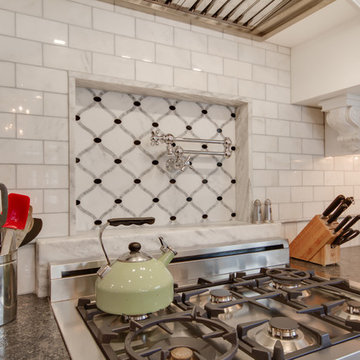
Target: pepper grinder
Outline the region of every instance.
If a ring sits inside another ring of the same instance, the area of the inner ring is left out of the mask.
[[[273,222],[272,215],[272,210],[271,203],[270,199],[266,199],[264,205],[264,223],[271,223]]]
[[[258,199],[257,198],[254,202],[253,213],[253,217],[252,221],[255,225],[256,224],[262,223],[261,204],[261,201]]]

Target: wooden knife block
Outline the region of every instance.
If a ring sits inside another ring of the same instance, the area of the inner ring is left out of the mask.
[[[340,260],[340,247],[338,246],[332,249],[330,245],[339,233],[333,234],[333,230],[337,224],[329,226],[324,219],[321,219],[320,215],[316,215],[290,244],[290,255],[291,257],[307,261],[323,265],[323,266],[336,263]]]

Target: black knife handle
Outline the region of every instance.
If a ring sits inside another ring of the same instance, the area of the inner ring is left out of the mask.
[[[359,235],[360,231],[358,230],[352,230],[352,232],[350,233],[344,238],[343,239],[340,243],[339,245],[341,245],[353,239],[357,236]]]
[[[330,224],[335,221],[336,221],[339,216],[348,208],[348,205],[346,204],[341,204],[335,211],[332,215],[330,215],[327,221],[328,224]]]
[[[143,217],[139,218],[112,218],[107,220],[107,223],[108,221],[109,225],[113,226],[126,225],[124,226],[135,225],[152,224],[155,222],[155,218],[151,217]]]
[[[352,218],[351,215],[347,215],[339,224],[334,230],[333,232],[334,234],[338,232],[341,228],[343,228],[344,225]]]
[[[353,197],[348,197],[341,203],[344,203],[348,205],[348,206],[352,205],[355,201]]]
[[[344,226],[343,231],[345,231],[351,227],[359,220],[360,220],[360,215],[356,215],[349,223]]]
[[[325,217],[329,216],[332,211],[344,200],[345,200],[345,196],[340,194],[340,195],[337,196],[333,201],[325,210],[322,215],[324,217]]]

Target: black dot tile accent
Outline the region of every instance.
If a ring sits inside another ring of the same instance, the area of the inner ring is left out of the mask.
[[[141,182],[141,180],[139,179],[134,179],[134,183],[136,184],[140,184]]]
[[[223,197],[222,199],[222,196],[218,196],[217,199],[218,201],[222,201]]]
[[[102,139],[101,141],[101,138],[94,138],[94,142],[97,143],[101,143]]]
[[[203,109],[202,112],[202,114],[206,115],[208,112],[207,110]]]
[[[176,108],[174,105],[171,105],[170,104],[169,109],[173,111],[177,109]]]
[[[152,163],[154,165],[158,165],[159,163],[159,161],[157,160],[153,160]]]
[[[139,140],[135,140],[134,143],[134,145],[140,145],[141,143],[141,141]]]
[[[76,200],[76,205],[80,205],[81,202],[78,200]]]
[[[120,199],[116,199],[113,201],[117,204],[121,204],[122,202],[122,200]]]
[[[152,125],[153,127],[157,127],[160,125],[156,122],[153,122]]]
[[[231,148],[232,151],[235,151],[236,149],[235,145],[234,147],[233,145]]]
[[[171,144],[173,148],[174,147],[176,146],[176,143],[173,143]]]
[[[101,184],[102,182],[102,180],[98,178],[96,179],[94,179],[94,183],[97,184]]]
[[[236,117],[236,114],[235,113],[231,113],[231,117],[234,118]]]
[[[96,225],[101,225],[102,223],[102,221],[100,220],[95,220],[94,223]]]
[[[233,184],[235,184],[236,183],[236,179],[232,179],[231,182]]]
[[[170,219],[171,221],[175,221],[176,220],[176,216],[171,216]]]
[[[80,162],[80,158],[76,158],[75,161],[77,163],[79,163]]]
[[[141,104],[139,101],[136,101],[132,104],[135,104],[133,105],[139,107]]]
[[[187,197],[186,200],[186,201],[191,202],[192,200],[192,198],[191,197]]]
[[[208,180],[207,179],[203,179],[202,182],[203,184],[207,184],[208,182]]]
[[[80,120],[80,116],[78,115],[76,115],[75,118],[76,121],[79,121]]]
[[[222,129],[220,128],[218,128],[217,131],[218,133],[222,133]]]
[[[159,198],[153,198],[153,202],[156,203],[158,203],[159,202]]]
[[[209,147],[205,144],[203,144],[202,147],[202,149],[207,149]]]
[[[115,158],[114,163],[119,164],[123,163],[122,162],[122,160],[120,159],[116,159]]]
[[[192,166],[193,162],[192,164],[192,161],[189,161],[189,165]]]
[[[231,217],[236,217],[236,213],[231,213]]]
[[[221,161],[220,163],[219,161],[217,164],[218,167],[221,167],[222,165]]]
[[[119,119],[115,119],[114,122],[116,124],[120,124],[123,122]]]
[[[168,181],[172,184],[175,184],[176,182],[176,180],[174,179],[170,179],[170,181]]]
[[[190,131],[191,129],[192,131],[192,128],[189,124],[188,126],[187,124],[186,129]]]
[[[208,217],[208,215],[207,214],[203,214],[202,217],[203,219],[207,219]]]
[[[102,97],[96,96],[92,99],[96,102],[101,102],[102,99],[100,98]]]

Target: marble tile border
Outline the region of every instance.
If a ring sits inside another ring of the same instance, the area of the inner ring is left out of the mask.
[[[241,115],[245,121],[241,121],[236,127],[235,145],[237,149],[235,153],[237,168],[237,174],[238,181],[236,187],[237,220],[240,221],[248,222],[250,218],[250,175],[249,171],[250,167],[249,130],[249,106],[250,100],[244,97],[220,94],[203,91],[156,84],[132,80],[127,80],[109,76],[101,76],[75,72],[69,72],[69,119],[73,119],[76,114],[76,87],[84,87],[144,95],[161,97],[191,101],[197,101],[215,104],[232,106],[236,106],[236,113]],[[70,120],[69,131],[69,229],[69,235],[76,235],[76,219],[75,198],[75,170],[74,131],[73,122]],[[240,174],[248,174],[245,176],[240,176]]]

